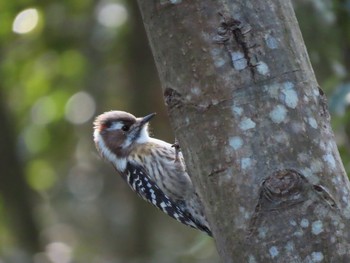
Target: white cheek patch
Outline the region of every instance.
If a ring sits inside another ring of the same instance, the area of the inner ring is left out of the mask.
[[[117,156],[109,150],[109,149],[105,144],[100,134],[96,129],[94,132],[94,140],[98,149],[100,152],[103,158],[104,158],[113,164],[118,171],[124,172],[126,168],[127,163],[126,158],[117,158]]]
[[[125,125],[121,122],[113,122],[111,126],[108,128],[106,129],[110,131],[111,130],[119,130]]]
[[[141,144],[144,143],[148,142],[150,139],[148,132],[148,130],[147,123],[142,129],[140,132],[140,134],[136,141],[136,142]]]

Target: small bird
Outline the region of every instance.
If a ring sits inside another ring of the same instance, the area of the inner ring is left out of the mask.
[[[155,116],[155,112],[144,117],[138,118],[131,114],[123,111],[110,111],[102,114],[97,117],[94,122],[94,141],[97,149],[101,156],[112,164],[117,171],[133,190],[142,198],[173,218],[182,223],[205,232],[211,236],[210,228],[203,211],[204,211],[202,204],[195,190],[190,177],[187,172],[182,154],[178,151],[178,147],[174,147],[170,144],[161,140],[150,137],[148,130],[148,123]]]

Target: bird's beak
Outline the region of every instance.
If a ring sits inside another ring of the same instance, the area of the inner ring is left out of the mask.
[[[156,114],[155,112],[144,117],[137,118],[137,120],[135,124],[133,125],[132,130],[131,132],[135,134],[135,136],[138,136],[139,133],[143,128]]]
[[[140,122],[140,127],[144,126],[144,125],[150,121],[156,114],[157,113],[152,113],[142,118]]]

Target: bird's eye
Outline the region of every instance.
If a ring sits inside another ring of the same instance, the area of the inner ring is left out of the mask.
[[[121,129],[126,132],[129,131],[129,126],[125,125],[124,126],[123,125]]]

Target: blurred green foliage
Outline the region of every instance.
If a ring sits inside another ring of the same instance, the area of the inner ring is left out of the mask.
[[[158,79],[135,1],[52,0],[48,1],[19,0],[15,1],[0,1],[0,104],[0,121],[3,127],[0,132],[1,141],[0,164],[0,262],[28,262],[43,263],[94,262],[98,263],[111,262],[219,262],[212,240],[204,235],[181,225],[152,208],[134,195],[110,167],[101,161],[97,155],[92,140],[92,121],[94,116],[104,111],[118,109],[129,111],[141,116],[155,111],[159,114],[152,124],[156,136],[168,141],[173,141],[173,136],[167,120]],[[350,98],[349,78],[350,44],[349,32],[350,20],[350,0],[296,0],[294,3],[303,35],[320,85],[325,91],[330,101],[333,125],[345,167],[350,170],[349,138],[350,116],[348,109]],[[13,149],[14,155],[9,154],[9,149]]]

